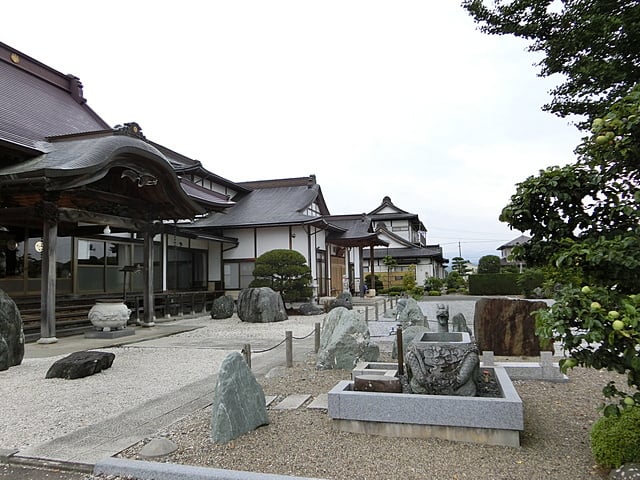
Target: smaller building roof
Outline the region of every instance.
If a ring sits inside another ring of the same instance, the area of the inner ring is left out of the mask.
[[[524,235],[520,235],[520,236],[498,247],[497,250],[503,250],[507,248],[511,248],[528,242],[531,240],[531,237]]]
[[[344,215],[326,216],[325,221],[330,225],[334,227],[327,235],[327,242],[337,245],[347,247],[384,246],[389,244],[385,241],[380,239],[377,233],[373,231],[371,218],[365,214],[359,215]]]
[[[222,213],[214,213],[193,223],[193,228],[237,228],[303,224],[314,223],[321,224],[321,217],[325,212],[324,202],[319,185],[315,181],[315,176],[292,179],[270,180],[254,182],[242,182],[238,184],[249,191],[232,198],[236,204]],[[317,215],[310,214],[307,210],[315,201],[321,210]]]

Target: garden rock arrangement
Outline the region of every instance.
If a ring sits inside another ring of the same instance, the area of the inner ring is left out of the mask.
[[[317,369],[353,369],[359,361],[376,361],[380,353],[379,346],[370,341],[370,334],[366,322],[355,314],[353,310],[348,310],[343,307],[337,307],[329,312],[324,321],[321,332],[320,347],[317,358]]]
[[[263,323],[284,321],[288,318],[283,300],[280,294],[268,287],[259,287],[257,288],[249,288],[242,290],[239,296],[237,304],[237,312],[238,316],[243,322],[256,323]]]
[[[256,380],[241,354],[236,351],[227,355],[221,364],[215,389],[212,407],[211,436],[216,443],[226,443],[252,430],[269,423],[266,407],[265,396],[262,388]]]
[[[212,305],[211,314],[211,319],[224,319],[232,317],[234,312],[235,304],[234,298],[228,295],[224,295],[215,299]]]
[[[4,291],[0,290],[0,371],[5,370],[13,366],[20,365],[24,356],[24,346],[25,340],[22,325],[22,319],[18,308],[15,303]]]
[[[46,376],[47,379],[53,378],[76,379],[93,375],[111,367],[115,358],[115,354],[110,352],[90,351],[75,352],[63,358],[56,361],[48,370]]]

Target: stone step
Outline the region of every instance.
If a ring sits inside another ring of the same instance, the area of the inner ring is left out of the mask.
[[[310,394],[293,394],[286,397],[281,401],[274,405],[277,396],[266,396],[265,399],[267,407],[275,410],[294,410],[300,407],[312,397]],[[306,407],[310,409],[328,409],[328,394],[320,394]]]

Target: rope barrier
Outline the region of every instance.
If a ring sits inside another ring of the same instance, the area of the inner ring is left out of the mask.
[[[308,338],[315,333],[315,327],[310,333],[302,337],[297,337],[293,336],[292,338],[296,340],[302,340]]]
[[[264,353],[272,350],[285,343],[286,339],[286,338],[282,340],[282,341],[275,345],[269,348],[262,350],[252,350],[252,353]]]
[[[286,343],[286,361],[287,367],[293,367],[293,339],[299,340],[303,340],[315,334],[315,342],[314,349],[316,353],[318,352],[320,340],[320,324],[316,323],[313,330],[308,334],[302,337],[293,337],[292,331],[285,331],[285,338],[277,344],[265,349],[252,351],[251,345],[247,343],[243,347],[240,352],[243,356],[251,369],[251,355],[256,354],[265,353],[275,349],[284,343]]]

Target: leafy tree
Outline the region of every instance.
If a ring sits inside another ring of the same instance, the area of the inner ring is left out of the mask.
[[[448,289],[451,290],[456,290],[466,288],[466,282],[463,276],[457,271],[453,270],[448,274],[445,282]]]
[[[387,268],[387,288],[391,288],[390,274],[391,270],[398,265],[397,261],[391,256],[390,255],[386,255],[383,259],[383,263]]]
[[[255,266],[253,273],[255,280],[251,282],[250,287],[268,286],[282,295],[284,301],[288,302],[307,299],[313,294],[310,285],[312,280],[310,270],[303,255],[296,251],[284,249],[277,249],[266,252],[256,259]]]
[[[374,285],[375,283],[375,287],[374,287],[377,291],[381,291],[383,288],[383,283],[381,279],[380,279],[378,275],[374,275],[375,279],[375,281],[372,280],[371,275],[372,274],[367,274],[365,278],[365,284],[368,285]]]
[[[537,315],[538,334],[561,342],[569,357],[562,364],[563,370],[578,365],[626,373],[628,385],[638,390],[640,386],[640,334],[639,323],[640,297],[635,295],[640,289],[640,150],[640,87],[636,87],[625,98],[614,104],[606,115],[593,121],[592,132],[575,151],[579,154],[578,162],[561,168],[551,167],[519,184],[510,204],[504,208],[500,218],[519,230],[530,230],[533,238],[527,243],[514,248],[514,253],[525,258],[529,264],[542,265],[556,269],[556,282],[565,284],[552,308]],[[640,392],[630,396],[611,384],[602,389],[605,397],[619,400],[618,405],[610,404],[604,409],[607,415],[615,413],[626,404],[640,402]]]
[[[416,280],[416,265],[410,265],[408,269],[403,276],[403,285],[404,289],[408,292],[412,291],[417,285]]]
[[[553,99],[544,109],[563,117],[570,115],[584,115],[588,118],[602,115],[610,105],[621,98],[636,84],[640,82],[640,51],[637,47],[640,42],[640,9],[638,1],[620,0],[595,1],[591,0],[516,0],[509,1],[488,0],[465,0],[461,3],[485,33],[501,35],[507,34],[530,41],[529,51],[540,52],[544,55],[540,63],[540,76],[549,77],[558,73],[565,81],[552,90]],[[588,122],[581,127],[588,128]]]
[[[478,266],[478,274],[496,273],[500,273],[501,267],[500,258],[496,255],[485,255],[479,259]]]
[[[469,271],[468,266],[467,268],[468,261],[461,257],[457,256],[457,257],[452,258],[452,270],[457,272],[458,273],[463,276],[467,274]]]

